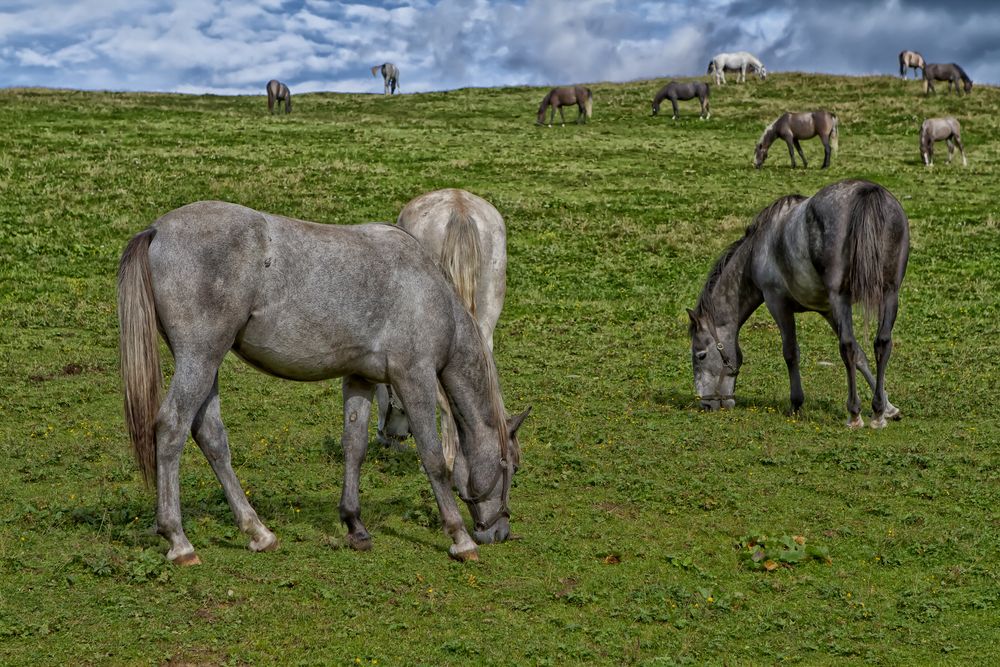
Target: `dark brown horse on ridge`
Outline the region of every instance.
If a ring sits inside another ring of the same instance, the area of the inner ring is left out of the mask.
[[[268,109],[273,115],[275,102],[284,102],[285,106],[285,113],[291,113],[291,94],[288,85],[273,79],[267,83],[266,88],[268,99]]]
[[[933,81],[947,81],[949,93],[953,85],[957,94],[962,95],[959,86],[959,80],[962,81],[964,92],[969,95],[973,87],[973,81],[960,66],[954,63],[944,64],[927,63],[923,69],[924,89],[925,95],[935,91]]]
[[[905,50],[899,53],[900,77],[905,80],[908,68],[923,70],[925,66],[925,62],[921,54],[915,51]]]
[[[669,99],[672,105],[674,119],[678,118],[678,100],[690,100],[697,97],[701,105],[701,119],[706,120],[711,116],[709,101],[710,88],[708,84],[700,81],[680,83],[672,80],[662,88],[656,95],[652,103],[652,116],[658,115],[661,103],[665,99]]]
[[[813,112],[785,113],[765,129],[756,146],[754,166],[759,169],[767,158],[769,146],[778,138],[784,139],[788,147],[792,168],[796,167],[794,150],[798,150],[804,167],[808,166],[799,141],[801,139],[808,139],[819,136],[824,148],[824,160],[821,168],[827,168],[830,163],[831,151],[836,151],[838,147],[838,119],[833,113],[823,110]]]
[[[577,123],[585,122],[592,116],[592,94],[589,88],[578,86],[557,87],[552,89],[543,99],[539,107],[536,124],[544,125],[546,111],[551,107],[551,114],[548,126],[552,126],[557,108],[564,126],[565,124],[563,106],[576,104],[578,108]]]

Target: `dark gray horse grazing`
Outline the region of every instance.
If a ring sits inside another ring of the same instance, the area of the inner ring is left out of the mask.
[[[371,71],[373,78],[377,72],[381,72],[384,80],[384,95],[394,94],[399,86],[398,82],[399,74],[398,68],[393,64],[389,62],[371,67]]]
[[[831,151],[836,151],[838,147],[838,120],[835,115],[824,110],[812,112],[785,113],[765,129],[755,147],[754,166],[759,169],[767,158],[769,146],[778,138],[784,139],[788,147],[792,168],[796,167],[794,150],[798,150],[804,168],[808,165],[799,141],[801,139],[808,139],[819,136],[824,148],[824,160],[821,168],[827,168],[830,163]]]
[[[957,95],[961,95],[962,91],[959,86],[960,79],[965,93],[970,94],[973,87],[973,82],[962,68],[955,63],[941,64],[927,63],[923,69],[924,89],[925,95],[935,91],[933,81],[947,81],[949,94],[953,85]]]
[[[808,199],[800,195],[784,196],[759,213],[744,235],[724,252],[712,269],[694,310],[688,310],[695,389],[705,410],[735,407],[735,382],[743,361],[738,341],[739,330],[752,313],[764,302],[781,331],[783,353],[789,373],[791,409],[798,412],[804,400],[800,377],[794,313],[812,311],[822,314],[839,338],[841,355],[847,371],[849,428],[863,427],[855,375],[858,368],[873,390],[871,427],[884,428],[887,419],[899,418],[900,411],[888,401],[884,381],[892,346],[891,334],[898,310],[898,295],[909,253],[908,220],[898,201],[884,188],[868,181],[848,180],[829,185]],[[866,357],[853,332],[852,307],[856,302],[862,305],[866,320],[876,315],[879,323],[874,342],[876,376],[871,375]]]
[[[935,141],[946,140],[948,151],[948,164],[952,161],[955,144],[957,144],[962,156],[963,167],[968,165],[961,138],[961,130],[959,122],[953,117],[927,119],[923,122],[920,135],[921,154],[926,166],[933,166],[933,150]]]
[[[900,77],[906,79],[907,69],[911,68],[915,70],[924,70],[925,62],[921,54],[915,51],[907,50],[903,50],[899,55]]]
[[[652,103],[652,116],[658,115],[661,103],[665,99],[669,99],[672,105],[673,119],[678,118],[678,100],[690,100],[697,97],[701,105],[701,119],[709,119],[711,114],[709,102],[710,86],[703,82],[691,82],[679,83],[672,80],[662,88],[656,95]]]
[[[189,431],[220,480],[239,528],[251,538],[249,548],[258,552],[275,548],[277,542],[250,505],[231,466],[228,442],[220,411],[218,369],[229,349],[258,369],[284,379],[314,381],[343,376],[345,465],[339,516],[348,528],[347,544],[360,551],[371,547],[371,538],[360,518],[359,475],[367,447],[371,399],[376,383],[392,383],[402,401],[448,535],[454,540],[448,554],[459,560],[478,559],[478,551],[461,518],[449,480],[467,504],[475,525],[473,535],[479,543],[501,542],[509,536],[509,490],[521,456],[515,433],[528,412],[507,420],[493,359],[476,323],[439,267],[412,236],[391,224],[323,225],[263,213],[225,202],[197,202],[172,211],[132,238],[121,257],[118,280],[121,359],[127,426],[144,479],[157,481],[156,528],[171,544],[166,558],[185,565],[200,562],[183,530],[180,510],[179,461]],[[453,475],[449,477],[435,423],[436,392],[439,382],[453,409],[460,446]],[[166,397],[161,403],[158,328],[174,355],[175,369]]]
[[[285,113],[291,113],[291,94],[288,85],[273,79],[267,83],[266,88],[268,99],[268,109],[273,115],[275,102],[284,102],[285,108]]]
[[[536,124],[543,125],[546,111],[551,106],[551,115],[548,126],[552,126],[557,108],[564,126],[565,124],[563,106],[577,104],[578,112],[577,123],[585,122],[592,116],[592,94],[589,88],[578,86],[559,87],[553,88],[543,99],[539,107]]]

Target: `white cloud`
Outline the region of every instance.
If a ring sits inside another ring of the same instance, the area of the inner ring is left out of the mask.
[[[295,90],[381,91],[381,81],[368,76],[368,68],[385,61],[397,63],[405,92],[468,86],[617,81],[673,75],[703,75],[705,61],[716,51],[746,49],[758,52],[771,70],[793,69],[849,73],[893,72],[895,55],[902,48],[918,48],[931,60],[961,62],[975,79],[1000,82],[995,35],[1000,31],[1000,5],[953,0],[945,10],[922,0],[891,0],[873,3],[850,0],[820,10],[817,5],[786,0],[679,0],[631,2],[627,0],[496,0],[401,0],[396,7],[320,0],[162,0],[7,0],[0,14],[0,76],[7,84],[257,94],[269,78],[281,78]]]

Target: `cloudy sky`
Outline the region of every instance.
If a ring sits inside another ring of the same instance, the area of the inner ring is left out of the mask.
[[[403,93],[463,87],[634,80],[672,75],[701,75],[715,51],[748,50],[758,54],[770,71],[797,70],[847,74],[890,73],[898,70],[897,53],[905,47],[921,51],[929,62],[959,62],[976,82],[1000,83],[1000,2],[949,0],[671,0],[660,2],[636,0],[420,0],[336,2],[315,0],[0,0],[0,85],[232,94],[260,94],[267,79],[279,78],[294,91],[381,92],[381,81],[372,78],[368,68],[386,61],[397,63]]]

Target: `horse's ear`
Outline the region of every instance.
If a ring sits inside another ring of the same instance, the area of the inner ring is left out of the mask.
[[[689,317],[691,323],[696,325],[698,321],[695,313],[692,309],[688,308],[686,310]]]
[[[531,405],[521,413],[507,419],[507,428],[509,437],[513,438],[525,419],[527,418],[531,411]]]

